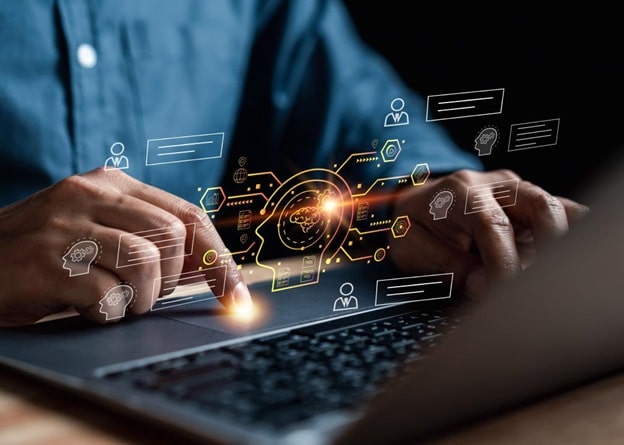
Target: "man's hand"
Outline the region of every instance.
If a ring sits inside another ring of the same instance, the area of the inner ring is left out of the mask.
[[[537,186],[521,179],[513,172],[505,170],[482,172],[464,170],[430,181],[425,185],[412,188],[398,197],[395,207],[395,216],[408,215],[412,224],[405,237],[392,239],[391,248],[392,258],[399,267],[408,273],[427,273],[454,272],[454,283],[469,296],[478,296],[484,294],[494,282],[509,278],[528,266],[547,240],[558,237],[567,232],[570,221],[589,212],[587,207],[567,199],[553,196]],[[469,208],[466,212],[466,196],[470,186],[484,186],[485,196],[470,196]],[[516,203],[512,205],[515,188],[506,199],[505,189],[486,185],[501,182],[508,187],[517,185]],[[491,208],[479,208],[480,204],[491,204]]]
[[[30,323],[71,306],[88,318],[99,323],[118,320],[127,313],[140,314],[151,310],[153,296],[171,293],[182,272],[197,271],[206,252],[211,250],[218,254],[227,250],[209,218],[197,206],[159,189],[142,183],[118,170],[97,169],[83,175],[72,176],[19,202],[0,210],[0,302],[0,326]],[[251,306],[251,298],[234,261],[226,262],[224,297],[220,301],[226,306]],[[223,281],[223,268],[210,270],[204,266],[203,277]],[[169,241],[148,235],[164,230]],[[126,267],[118,267],[120,258],[124,259]],[[132,262],[139,256],[145,260]],[[192,245],[192,255],[186,256]]]

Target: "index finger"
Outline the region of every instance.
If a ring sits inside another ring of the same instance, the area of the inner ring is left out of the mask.
[[[150,185],[141,182],[117,170],[102,171],[105,176],[112,180],[104,185],[110,187],[112,183],[118,191],[150,203],[170,213],[178,218],[185,224],[190,226],[187,230],[187,245],[191,244],[190,264],[198,269],[203,265],[209,266],[201,271],[210,286],[210,280],[223,281],[223,292],[216,292],[215,295],[222,294],[219,300],[224,306],[246,309],[252,306],[252,300],[249,291],[235,262],[231,257],[209,264],[204,261],[204,255],[208,252],[216,252],[217,258],[228,252],[226,247],[213,224],[203,210],[189,202],[175,195]],[[195,239],[188,240],[189,236]]]

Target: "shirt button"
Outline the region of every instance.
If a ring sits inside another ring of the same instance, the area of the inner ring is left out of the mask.
[[[88,69],[92,68],[96,65],[97,61],[97,53],[93,46],[86,43],[84,43],[78,46],[76,53],[77,60],[81,67]]]

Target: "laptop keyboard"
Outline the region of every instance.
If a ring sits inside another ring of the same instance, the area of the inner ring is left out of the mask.
[[[405,313],[371,321],[338,320],[188,355],[105,375],[104,379],[121,380],[134,387],[192,404],[195,408],[253,424],[257,423],[276,428],[280,428],[325,412],[353,407],[372,395],[381,383],[406,367],[417,365],[442,338],[456,329],[459,319],[456,313],[450,314],[448,308],[424,312]]]

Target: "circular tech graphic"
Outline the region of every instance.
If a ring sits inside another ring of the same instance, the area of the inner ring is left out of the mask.
[[[350,188],[343,178],[331,170],[323,169],[310,169],[293,176],[283,183],[272,195],[261,212],[267,218],[257,227],[256,232],[262,242],[270,246],[278,245],[291,251],[312,252],[333,256],[343,243],[351,226],[353,215],[353,206]]]

